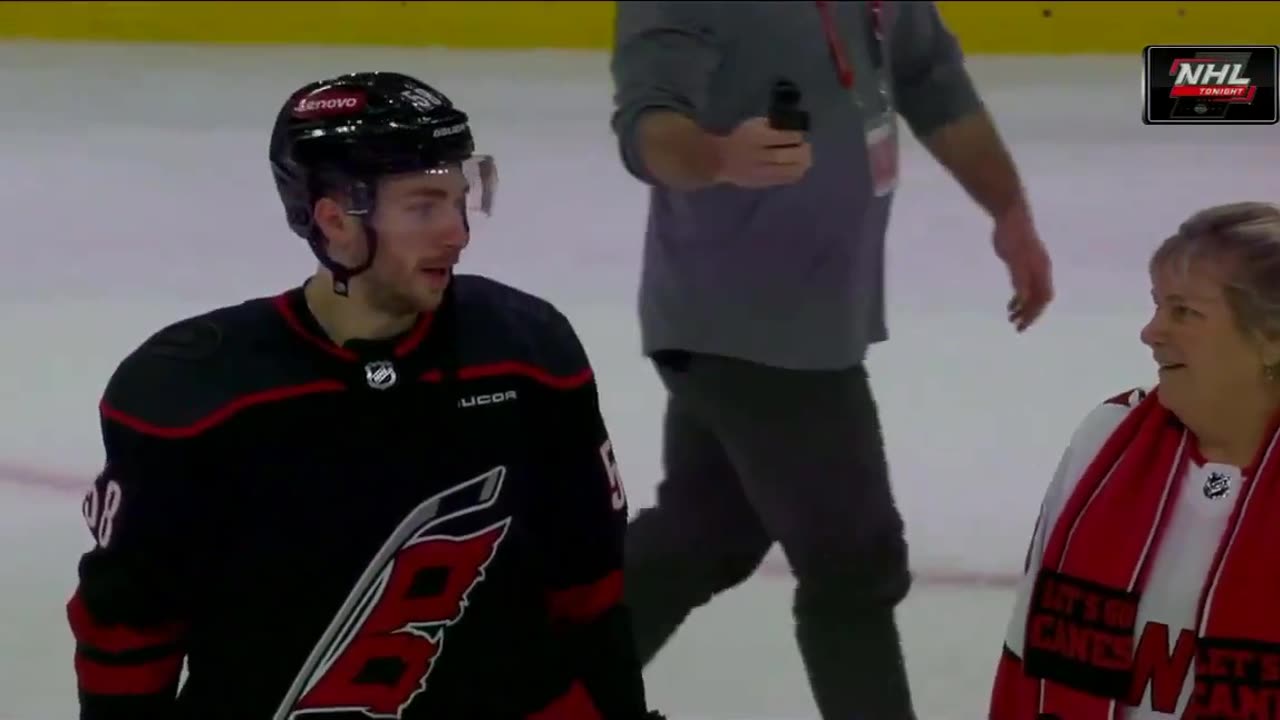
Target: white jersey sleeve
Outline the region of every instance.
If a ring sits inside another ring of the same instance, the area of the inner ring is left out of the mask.
[[[1062,455],[1044,496],[1028,550],[1023,574],[1018,583],[1016,598],[1005,639],[1006,650],[1020,658],[1023,652],[1025,626],[1031,593],[1040,567],[1047,536],[1054,526],[1063,507],[1074,491],[1085,471],[1103,445],[1125,417],[1145,396],[1145,390],[1137,389],[1117,396],[1094,408],[1077,427]]]
[[[1022,661],[1027,616],[1036,578],[1040,570],[1046,539],[1057,521],[1064,505],[1075,489],[1088,466],[1124,418],[1146,396],[1142,390],[1135,390],[1114,397],[1091,411],[1074,431],[1045,493],[1028,551],[1023,574],[1018,584],[1015,601],[994,680],[988,716],[989,720],[1029,720],[1037,716],[1038,694],[1036,680],[1026,675]]]

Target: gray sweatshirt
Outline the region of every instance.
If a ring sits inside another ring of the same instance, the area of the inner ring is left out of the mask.
[[[889,105],[919,138],[980,106],[955,38],[945,29],[932,2],[885,2],[882,12],[884,61],[877,70],[870,53],[871,16],[869,2],[834,2],[829,5],[854,80],[852,90],[842,86],[817,4],[806,0],[771,2],[641,2],[619,1],[612,67],[616,109],[612,119],[624,165],[632,175],[651,186],[640,297],[642,343],[646,354],[667,348],[719,354],[789,369],[839,369],[863,362],[869,345],[887,338],[884,307],[884,243],[892,195],[874,198],[868,166],[865,120],[884,111],[880,73],[888,73]],[[649,109],[672,109],[687,115],[709,132],[726,135],[744,119],[767,114],[771,86],[780,77],[798,85],[810,115],[814,166],[799,183],[755,191],[725,184],[687,193],[660,186],[645,168],[637,143],[637,120]]]

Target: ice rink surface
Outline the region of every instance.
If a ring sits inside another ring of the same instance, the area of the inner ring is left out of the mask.
[[[314,78],[357,69],[399,69],[434,83],[471,114],[480,146],[497,156],[503,177],[497,216],[476,224],[462,270],[491,275],[554,300],[576,324],[597,368],[604,405],[633,505],[649,505],[659,473],[660,384],[639,353],[635,306],[646,192],[621,169],[608,123],[611,101],[606,56],[592,53],[471,53],[421,50],[156,48],[0,44],[0,210],[6,277],[0,285],[0,324],[7,340],[0,361],[0,580],[6,592],[0,619],[0,720],[64,720],[75,716],[70,637],[63,618],[78,555],[88,547],[78,497],[101,461],[95,411],[102,385],[121,357],[154,330],[180,317],[295,285],[313,269],[308,250],[285,226],[265,158],[269,125],[288,92]],[[1034,331],[1019,337],[1003,322],[1009,282],[989,249],[990,223],[918,145],[908,137],[889,241],[890,342],[875,348],[870,359],[898,493],[921,581],[900,611],[920,716],[933,720],[982,718],[1011,598],[1002,581],[1018,570],[1043,489],[1072,428],[1095,403],[1121,389],[1153,382],[1150,362],[1136,335],[1149,310],[1145,257],[1184,216],[1205,205],[1243,199],[1280,199],[1280,130],[1275,127],[1143,127],[1140,122],[1140,62],[1132,58],[971,59],[972,71],[1018,160],[1055,262],[1059,299]],[[697,614],[648,672],[651,701],[673,718],[815,718],[789,625],[790,580],[774,567]]]

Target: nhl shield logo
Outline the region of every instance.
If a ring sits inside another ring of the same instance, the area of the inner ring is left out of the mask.
[[[394,365],[388,361],[376,361],[365,364],[366,381],[371,388],[382,390],[387,389],[395,385],[398,379]]]
[[[1227,497],[1231,491],[1231,477],[1225,473],[1217,472],[1212,472],[1207,479],[1203,488],[1203,494],[1207,498],[1216,500]]]

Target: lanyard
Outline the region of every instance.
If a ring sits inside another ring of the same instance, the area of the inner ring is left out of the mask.
[[[830,0],[814,0],[820,14],[827,44],[841,84],[845,89],[851,89],[854,85],[854,72],[847,58],[832,12]],[[883,0],[868,0],[868,4],[872,34],[871,42],[873,46],[869,48],[872,58],[879,62],[883,37],[882,26],[882,12]]]

